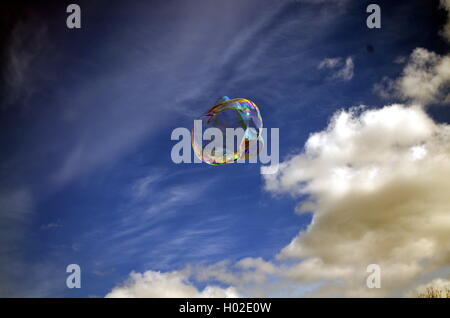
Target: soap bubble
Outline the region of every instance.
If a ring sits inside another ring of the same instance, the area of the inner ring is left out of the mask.
[[[209,164],[216,165],[231,163],[238,161],[240,159],[246,160],[257,156],[263,145],[262,130],[263,124],[259,109],[254,103],[249,100],[241,98],[230,99],[226,96],[219,99],[214,106],[198,119],[201,121],[201,131],[196,131],[195,124],[192,133],[192,146],[197,157],[204,162]],[[227,145],[227,134],[229,137],[229,142]],[[217,136],[222,136],[222,138],[217,138]],[[214,137],[209,135],[214,134]]]

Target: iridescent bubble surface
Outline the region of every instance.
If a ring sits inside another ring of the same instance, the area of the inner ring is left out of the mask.
[[[262,130],[263,124],[261,115],[258,106],[249,100],[242,98],[229,99],[228,97],[222,97],[217,101],[215,105],[199,118],[201,122],[201,130],[195,130],[195,124],[192,133],[192,146],[197,157],[204,162],[209,164],[216,165],[232,163],[242,159],[246,160],[257,156],[263,145]],[[206,129],[215,128],[209,132],[215,134],[220,131],[222,138],[212,138]],[[229,139],[227,144],[227,134]]]

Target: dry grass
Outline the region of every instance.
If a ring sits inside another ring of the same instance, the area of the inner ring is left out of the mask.
[[[439,289],[435,287],[428,287],[425,292],[419,293],[418,296],[420,298],[450,298],[450,289],[447,288],[443,289]]]

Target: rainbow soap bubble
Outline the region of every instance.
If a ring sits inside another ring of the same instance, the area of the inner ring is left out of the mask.
[[[215,105],[199,118],[196,120],[201,122],[201,130],[197,130],[195,122],[192,132],[192,146],[197,157],[204,162],[213,165],[217,165],[233,163],[239,160],[245,160],[254,158],[258,155],[262,148],[264,143],[262,136],[262,129],[263,125],[261,115],[258,106],[249,100],[242,98],[231,99],[225,96],[217,101]],[[220,131],[222,138],[213,138],[207,133],[213,131],[207,128],[215,128],[215,132]],[[227,143],[227,134],[232,142]],[[231,135],[233,138],[229,135],[234,131],[237,135]]]

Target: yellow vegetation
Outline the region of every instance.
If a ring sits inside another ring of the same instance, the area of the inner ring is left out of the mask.
[[[419,293],[418,292],[418,297],[421,298],[450,298],[450,289],[446,288],[445,289],[441,289],[434,287],[428,287],[425,292]]]

